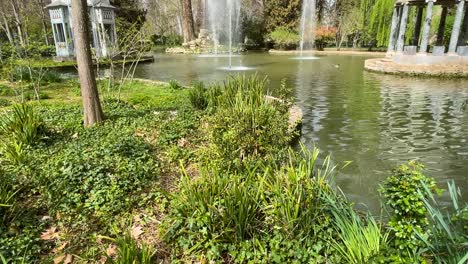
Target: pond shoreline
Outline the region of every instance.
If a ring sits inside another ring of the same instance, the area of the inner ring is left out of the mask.
[[[323,51],[313,50],[311,51],[303,51],[303,54],[308,55],[360,55],[381,57],[385,57],[386,53],[384,52],[361,51],[357,50],[325,50]],[[273,49],[268,51],[269,54],[274,55],[299,55],[301,52],[297,50],[275,50]]]
[[[73,69],[77,68],[77,63],[75,60],[71,61],[65,61],[61,62],[59,61],[55,61],[51,59],[46,59],[48,60],[31,61],[29,65],[33,68],[56,69]],[[154,56],[144,56],[138,59],[138,63],[151,63],[155,61]],[[94,59],[93,64],[94,67],[101,66],[107,67],[111,64],[109,60],[102,61],[98,63]],[[128,65],[137,61],[137,59],[133,59],[129,58],[124,62]],[[116,65],[123,64],[124,61],[120,59],[112,61]],[[19,61],[18,65],[28,66],[28,63],[23,63]]]

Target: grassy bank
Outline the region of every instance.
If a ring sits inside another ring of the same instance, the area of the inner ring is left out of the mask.
[[[55,69],[53,68],[59,69],[76,68],[77,64],[75,60],[56,61],[51,58],[35,58],[33,59],[26,59],[16,60],[11,63],[15,64],[13,65],[26,66],[34,68]],[[119,59],[113,60],[112,62],[108,59],[103,59],[98,62],[94,60],[94,65],[98,64],[101,66],[108,66],[112,63],[117,66],[121,66],[124,62],[127,64],[136,63],[137,59],[128,58],[127,60]],[[140,63],[151,62],[155,61],[153,56],[145,56],[138,60],[139,64]]]
[[[433,180],[423,175],[422,167],[414,162],[396,169],[382,185],[382,199],[388,206],[388,221],[384,222],[366,212],[358,212],[336,187],[333,181],[342,165],[333,166],[331,160],[317,151],[290,147],[291,140],[296,136],[287,123],[292,91],[284,86],[270,94],[266,80],[255,77],[247,78],[238,77],[208,86],[198,82],[188,89],[174,83],[168,84],[137,81],[127,82],[121,87],[101,81],[99,87],[106,117],[104,123],[88,129],[82,128],[82,112],[78,84],[72,80],[44,84],[39,91],[43,95],[40,101],[31,99],[26,104],[13,105],[24,100],[28,85],[3,82],[1,99],[5,102],[0,120],[0,262],[11,263],[104,263],[334,263],[422,263],[427,261],[457,263],[466,256],[468,209],[452,184],[448,187],[455,206],[446,211],[437,206],[437,188]],[[266,95],[276,96],[280,101],[265,100]]]

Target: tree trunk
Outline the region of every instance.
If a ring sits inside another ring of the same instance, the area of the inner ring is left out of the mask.
[[[198,0],[197,3],[197,9],[196,28],[196,32],[195,36],[197,36],[199,34],[200,30],[204,25],[204,20],[205,16],[204,14],[205,8],[204,4],[205,5],[203,0]]]
[[[11,45],[14,46],[14,41],[10,28],[7,18],[6,18],[4,13],[2,13],[3,25],[2,27],[4,30]]]
[[[17,27],[18,35],[21,46],[25,47],[25,43],[23,38],[22,23],[21,17],[20,17],[18,8],[14,0],[12,0],[10,1],[15,19],[15,22]]]
[[[45,43],[48,47],[50,44],[49,45],[48,31],[48,26],[47,21],[49,20],[44,10],[44,4],[43,0],[38,0],[38,3],[41,15],[42,25],[44,36]]]
[[[84,126],[91,126],[102,121],[104,117],[101,106],[92,62],[91,49],[89,37],[89,21],[87,4],[87,0],[72,0],[72,19],[75,49],[77,60],[79,77],[83,102],[84,114]]]
[[[182,12],[183,18],[182,16],[183,24],[183,32],[184,42],[188,42],[194,39],[195,38],[194,29],[194,23],[191,0],[182,0]]]

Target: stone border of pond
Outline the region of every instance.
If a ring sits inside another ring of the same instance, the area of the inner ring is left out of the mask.
[[[426,64],[400,64],[396,63],[390,58],[375,58],[366,60],[364,67],[366,71],[388,74],[400,75],[415,76],[437,77],[446,78],[468,78],[468,64],[434,64],[430,65]]]
[[[301,127],[303,118],[303,114],[302,109],[298,106],[294,104],[289,108],[289,119],[288,123],[290,132],[292,132],[295,130],[299,130],[299,133]],[[284,103],[284,101],[278,98],[271,96],[266,96],[265,99],[268,102],[276,101],[282,103]]]

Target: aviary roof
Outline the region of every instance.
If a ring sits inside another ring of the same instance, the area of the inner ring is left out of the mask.
[[[111,5],[109,0],[87,0],[88,7],[89,6],[109,8],[110,8],[114,9],[115,7]],[[71,0],[52,0],[52,2],[48,5],[45,7],[48,8],[60,6],[70,6],[71,4]]]

